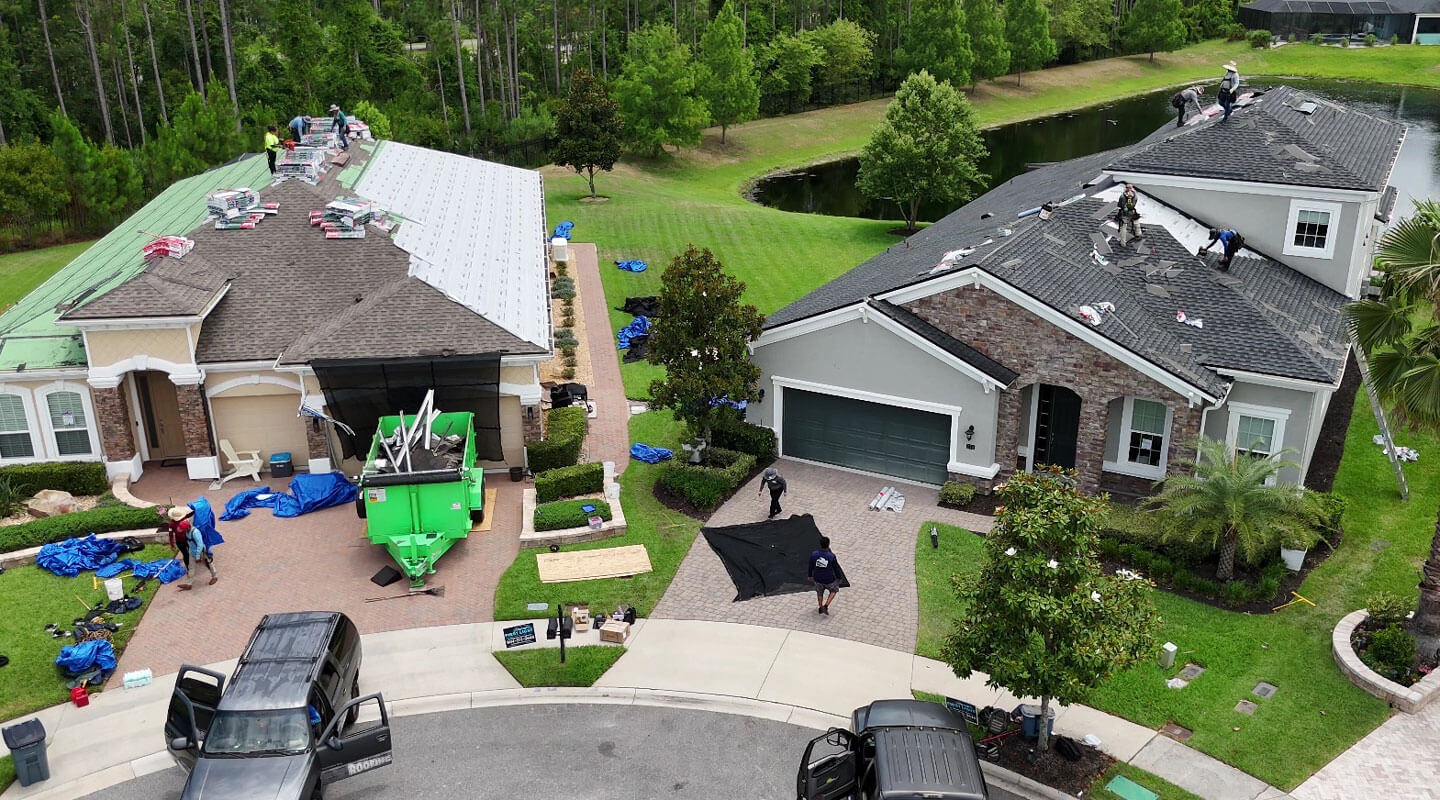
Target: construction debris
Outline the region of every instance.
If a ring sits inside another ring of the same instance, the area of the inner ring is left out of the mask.
[[[1394,449],[1395,456],[1401,461],[1408,462],[1417,462],[1419,453],[1410,447],[1396,445]],[[1384,435],[1380,434],[1376,434],[1372,438],[1373,443],[1382,448],[1388,457],[1390,454],[1390,449],[1385,447],[1386,443]]]
[[[888,510],[898,513],[903,510],[905,499],[902,493],[896,487],[888,486],[883,488],[869,504],[869,509],[873,511],[881,511]]]
[[[458,469],[465,452],[465,436],[451,433],[447,430],[437,434],[431,428],[442,413],[434,408],[434,390],[429,390],[407,429],[403,412],[400,416],[400,423],[389,437],[379,438],[386,457],[375,459],[374,466],[381,473],[408,473]]]

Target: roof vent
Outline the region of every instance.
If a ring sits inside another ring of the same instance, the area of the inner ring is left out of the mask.
[[[1295,108],[1301,114],[1309,115],[1316,111],[1318,107],[1316,103],[1312,101],[1305,101]]]

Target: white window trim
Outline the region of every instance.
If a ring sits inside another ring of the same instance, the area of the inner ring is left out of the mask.
[[[1274,424],[1274,449],[1270,456],[1272,460],[1278,459],[1285,448],[1285,425],[1292,412],[1287,409],[1236,402],[1228,403],[1227,430],[1226,441],[1230,452],[1234,453],[1238,446],[1238,425],[1240,416],[1272,420]],[[1274,477],[1267,481],[1267,485],[1274,485]]]
[[[1159,480],[1165,476],[1168,464],[1168,454],[1172,441],[1173,409],[1158,400],[1125,396],[1123,400],[1123,408],[1121,420],[1120,438],[1117,444],[1116,461],[1103,461],[1102,471],[1135,477]],[[1161,404],[1165,409],[1165,418],[1161,435],[1163,437],[1159,465],[1153,467],[1128,461],[1128,441],[1132,433],[1133,405],[1135,399],[1140,399]]]
[[[13,395],[20,398],[29,436],[30,435],[33,455],[29,457],[0,457],[0,464],[6,465],[32,463],[46,460],[45,440],[39,425],[32,394],[28,389],[17,387],[8,387],[0,382],[0,395]]]
[[[1285,231],[1285,236],[1282,251],[1284,255],[1323,259],[1332,259],[1336,248],[1336,242],[1339,237],[1339,227],[1343,206],[1340,204],[1297,198],[1291,200]],[[1326,240],[1324,248],[1303,247],[1294,244],[1294,238],[1298,222],[1298,214],[1303,211],[1311,211],[1329,214],[1329,220]]]
[[[84,381],[58,381],[35,389],[36,409],[43,432],[46,453],[50,460],[71,461],[90,461],[99,460],[102,454],[98,432],[98,424],[88,386]],[[50,418],[48,396],[58,392],[72,392],[80,395],[83,411],[86,416],[86,429],[90,444],[90,454],[60,455],[56,432]],[[38,414],[40,409],[44,409],[44,414]]]

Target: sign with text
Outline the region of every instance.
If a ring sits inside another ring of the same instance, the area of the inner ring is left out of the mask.
[[[508,648],[535,643],[537,639],[533,622],[520,625],[503,628],[505,646]]]
[[[975,725],[979,724],[978,710],[976,706],[970,703],[952,698],[947,696],[945,699],[945,705],[947,709],[957,712],[969,723]]]

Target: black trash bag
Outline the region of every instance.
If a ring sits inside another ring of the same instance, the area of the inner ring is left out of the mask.
[[[631,363],[645,360],[648,355],[648,335],[631,336],[629,347],[622,359],[624,363]]]
[[[626,298],[624,304],[618,309],[634,316],[643,316],[654,318],[662,316],[659,298],[655,296],[647,296],[645,297],[632,297]]]

